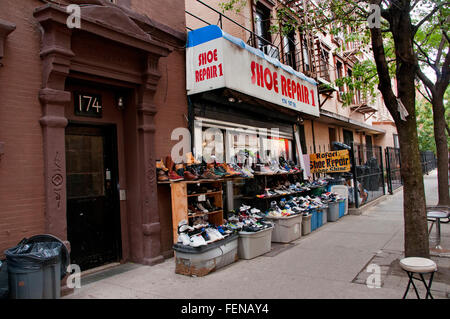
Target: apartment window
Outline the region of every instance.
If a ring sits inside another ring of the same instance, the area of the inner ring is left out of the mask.
[[[302,49],[303,67],[303,71],[307,72],[311,71],[310,60],[309,50],[308,43],[307,39],[304,37],[302,37]]]
[[[320,63],[320,67],[319,71],[320,73],[320,77],[328,81],[330,81],[329,66],[329,51],[325,48],[319,43],[320,53],[319,59]]]
[[[343,77],[343,63],[339,61],[336,61],[336,78],[338,79],[342,79]],[[339,86],[338,99],[342,101],[343,100],[342,96],[344,93],[345,92],[344,85],[340,85],[342,86]]]
[[[284,35],[283,38],[283,47],[284,57],[285,55],[284,63],[290,66],[295,69],[297,69],[295,51],[295,32],[293,31],[288,34],[289,35]]]
[[[255,32],[257,36],[256,43],[258,48],[262,50],[266,45],[270,43],[270,39],[271,39],[269,30],[270,26],[270,12],[266,8],[257,5],[256,9],[255,18]]]

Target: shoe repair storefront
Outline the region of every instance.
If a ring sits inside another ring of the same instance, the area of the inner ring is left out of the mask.
[[[237,164],[253,173],[264,175],[259,167],[272,167],[271,174],[285,163],[293,162],[304,169],[302,146],[306,145],[302,123],[304,119],[313,119],[319,116],[317,85],[315,81],[272,58],[268,57],[263,52],[248,45],[242,40],[229,35],[216,26],[208,26],[188,33],[187,56],[187,91],[189,103],[189,121],[192,134],[192,149],[197,160],[203,160],[208,163],[212,162]],[[260,179],[256,190],[250,190],[246,182],[228,183],[226,193],[226,207],[230,210],[238,206],[240,197],[253,196],[257,193],[263,193],[268,186],[266,179]],[[304,175],[298,174],[301,180]]]

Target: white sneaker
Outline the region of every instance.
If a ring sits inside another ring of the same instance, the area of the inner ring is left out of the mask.
[[[204,246],[208,245],[207,244],[205,240],[201,234],[198,234],[191,237],[190,238],[190,246],[195,247]]]
[[[178,242],[183,244],[184,245],[189,246],[191,242],[190,239],[190,238],[186,233],[182,233],[178,235]]]
[[[223,235],[217,230],[213,228],[207,228],[206,231],[211,240],[211,242],[214,242],[219,240],[224,239]]]

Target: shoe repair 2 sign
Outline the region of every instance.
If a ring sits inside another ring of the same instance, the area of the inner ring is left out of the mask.
[[[327,173],[346,172],[350,172],[350,165],[349,150],[341,150],[332,152],[318,153],[310,154],[310,169],[311,173]]]

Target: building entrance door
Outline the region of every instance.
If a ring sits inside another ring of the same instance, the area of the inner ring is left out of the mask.
[[[80,125],[71,123],[66,129],[65,139],[66,151],[67,181],[67,231],[68,239],[71,244],[71,262],[80,266],[82,270],[89,269],[120,260],[121,253],[120,212],[118,188],[117,141],[116,125]]]

